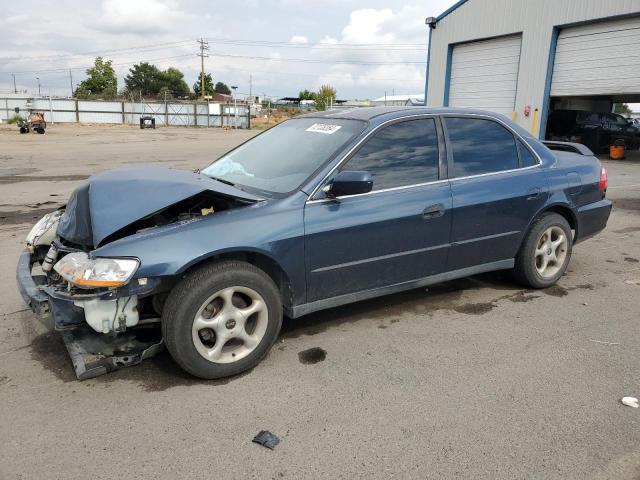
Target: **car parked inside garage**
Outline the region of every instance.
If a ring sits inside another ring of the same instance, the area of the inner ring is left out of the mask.
[[[292,319],[322,309],[493,270],[512,270],[518,281],[534,289],[552,286],[567,269],[573,245],[605,229],[612,203],[606,199],[607,173],[586,147],[560,144],[565,151],[553,151],[501,115],[476,110],[415,107],[379,107],[315,113],[293,118],[249,140],[197,173],[148,166],[126,168],[97,174],[73,193],[66,207],[43,218],[30,233],[18,266],[18,285],[26,302],[64,334],[80,379],[138,362],[158,349],[123,352],[132,342],[127,335],[155,322],[160,323],[162,340],[175,360],[190,373],[205,379],[237,374],[258,364],[277,338],[284,314]],[[106,343],[100,357],[88,366],[84,354],[97,336]]]
[[[627,149],[640,149],[640,129],[622,115],[606,112],[597,112],[574,110],[555,110],[549,116],[547,126],[546,139],[581,143],[587,146],[593,151],[599,153],[608,151],[609,147],[618,141],[622,141]]]

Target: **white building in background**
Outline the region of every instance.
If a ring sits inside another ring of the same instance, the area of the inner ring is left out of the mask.
[[[420,93],[418,94],[390,95],[384,96],[371,100],[370,103],[371,106],[393,106],[416,105],[420,105],[424,103],[424,94]]]
[[[438,17],[427,17],[430,38],[426,78],[425,95],[429,106],[473,107],[499,112],[512,118],[535,135],[544,137],[549,111],[561,108],[600,111],[611,111],[613,103],[640,103],[640,0],[461,0]]]

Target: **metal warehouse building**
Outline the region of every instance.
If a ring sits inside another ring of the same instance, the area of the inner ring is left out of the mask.
[[[543,137],[549,112],[559,108],[610,112],[614,102],[640,102],[640,0],[462,0],[436,18],[427,18],[430,38],[425,91],[426,104],[431,106],[476,107],[505,114],[536,135]]]

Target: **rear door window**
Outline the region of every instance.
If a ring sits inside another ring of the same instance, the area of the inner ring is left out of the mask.
[[[437,132],[434,118],[421,119],[405,121],[393,124],[383,128],[372,136],[340,170],[361,171],[367,171],[373,175],[373,191],[378,190],[419,184],[439,180],[439,154]]]
[[[510,131],[495,121],[484,119],[456,117],[444,117],[453,156],[454,170],[453,177],[461,177],[477,175],[515,169],[519,166],[518,153],[514,136]]]
[[[520,161],[520,166],[523,167],[533,166],[537,164],[537,160],[536,159],[529,149],[525,146],[521,140],[517,140],[517,143]]]

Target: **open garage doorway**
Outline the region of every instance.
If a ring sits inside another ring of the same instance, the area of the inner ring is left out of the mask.
[[[614,105],[640,103],[640,56],[637,49],[640,44],[640,16],[634,16],[629,18],[602,21],[564,28],[558,31],[554,57],[548,115],[544,138],[583,143],[596,153],[605,153],[614,142],[623,142],[628,151],[640,148],[640,129],[626,116],[614,112]]]
[[[550,111],[547,121],[545,139],[550,140],[570,141],[584,144],[596,153],[606,153],[614,142],[623,143],[627,151],[632,151],[640,149],[640,125],[633,120],[633,109],[636,105],[640,106],[640,95],[618,95],[609,97],[598,96],[590,97],[551,97],[550,102]],[[615,105],[629,105],[629,111],[622,112],[620,108],[616,110]]]

